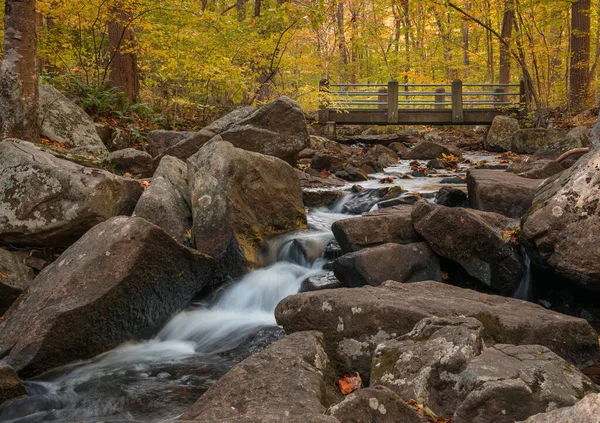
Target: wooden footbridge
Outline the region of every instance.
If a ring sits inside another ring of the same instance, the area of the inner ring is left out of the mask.
[[[391,81],[386,84],[331,84],[325,80],[320,83],[322,101],[318,116],[319,123],[379,125],[467,125],[490,124],[496,116],[522,113],[526,108],[526,96],[524,83],[516,84],[464,84],[458,79],[449,84],[400,84],[396,81]]]

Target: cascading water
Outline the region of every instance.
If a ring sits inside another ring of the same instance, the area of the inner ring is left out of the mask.
[[[517,289],[513,295],[514,298],[529,301],[531,300],[532,279],[531,264],[531,260],[523,248],[523,258],[525,269],[523,276]]]

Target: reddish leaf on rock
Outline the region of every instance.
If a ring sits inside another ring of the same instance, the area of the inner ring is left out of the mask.
[[[7,276],[5,273],[1,272],[0,272],[0,277],[5,278],[6,280]]]
[[[347,395],[361,388],[362,386],[362,380],[358,372],[354,373],[343,373],[338,380],[338,385],[340,390],[343,395]]]

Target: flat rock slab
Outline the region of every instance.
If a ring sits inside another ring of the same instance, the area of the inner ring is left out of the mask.
[[[467,173],[468,194],[470,207],[479,210],[498,213],[511,218],[521,218],[528,210],[531,207],[536,190],[541,184],[543,180],[532,179],[518,176],[512,173],[495,170],[486,170],[470,169]]]
[[[369,373],[374,349],[381,342],[408,333],[422,318],[434,316],[447,317],[463,316],[474,317],[483,323],[485,329],[484,338],[489,345],[500,343],[517,345],[536,344],[545,346],[578,367],[596,363],[599,351],[597,334],[585,320],[553,312],[531,303],[506,297],[494,296],[431,281],[405,284],[389,281],[379,287],[343,288],[304,293],[285,298],[276,308],[276,319],[288,334],[301,331],[318,329],[325,334],[329,355],[341,371],[359,371],[364,380]]]

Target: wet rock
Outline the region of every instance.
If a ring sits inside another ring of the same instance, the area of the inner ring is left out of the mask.
[[[310,164],[312,169],[319,171],[327,170],[334,173],[343,169],[344,167],[345,159],[341,156],[340,156],[326,152],[321,153],[317,152],[312,158]]]
[[[131,148],[126,148],[121,150],[115,151],[109,154],[108,158],[108,162],[118,170],[122,172],[127,172],[136,175],[148,176],[152,171],[153,163],[152,156],[146,152]]]
[[[426,165],[427,168],[430,169],[445,169],[445,165],[443,161],[438,159],[433,159],[435,160],[430,160]]]
[[[485,327],[484,337],[487,346],[499,343],[520,345],[536,344],[545,346],[573,364],[584,367],[597,361],[599,350],[596,332],[585,320],[557,313],[528,302],[499,296],[494,296],[435,282],[419,282],[404,284],[389,281],[378,287],[346,288],[303,293],[285,298],[277,305],[276,318],[287,334],[318,328],[326,337],[329,356],[338,367],[338,371],[358,371],[365,380],[370,371],[372,354],[379,343],[409,333],[418,321],[426,317],[450,317],[463,316],[477,318]]]
[[[310,140],[304,114],[298,103],[287,97],[279,97],[254,112],[245,118],[237,122],[226,130],[220,133],[223,140],[230,142],[236,147],[255,152],[279,158],[293,165],[297,163],[299,152],[308,147]]]
[[[398,197],[405,191],[399,187],[387,187],[379,189],[366,189],[361,191],[350,200],[345,203],[342,209],[342,212],[348,214],[363,214],[368,212],[379,202]]]
[[[0,249],[0,317],[5,313],[24,290],[28,288],[34,278],[32,269],[26,266],[22,258],[4,249]]]
[[[299,292],[307,292],[320,290],[325,289],[333,289],[341,287],[339,279],[337,279],[332,271],[330,271],[320,275],[312,276],[303,281]]]
[[[344,170],[338,171],[335,173],[335,177],[352,182],[358,182],[365,181],[369,179],[368,175],[363,171],[349,164],[345,166]]]
[[[153,337],[173,314],[183,308],[210,282],[214,287],[219,283],[214,274],[214,262],[206,256],[182,246],[158,227],[141,218],[133,217],[115,217],[94,227],[41,272],[24,295],[17,307],[13,307],[0,327],[0,357],[25,377],[31,377],[52,368],[79,360],[89,359],[126,341]]]
[[[413,205],[418,201],[423,198],[418,195],[412,195],[408,194],[410,195],[405,195],[388,200],[379,201],[377,204],[378,208],[381,209],[397,206],[408,205]]]
[[[325,338],[321,333],[314,331],[292,334],[268,347],[264,352],[250,357],[239,364],[221,378],[193,405],[179,418],[183,420],[211,422],[260,417],[261,421],[267,416],[278,417],[280,421],[287,421],[293,417],[315,414],[324,414],[329,406],[338,401],[340,396],[334,387],[336,374],[325,351]]]
[[[232,275],[236,276],[259,263],[259,253],[266,238],[294,230],[306,228],[307,224],[302,192],[298,178],[293,168],[280,159],[236,148],[230,143],[221,141],[217,137],[187,161],[193,217],[193,236],[196,248],[220,261],[227,263]]]
[[[369,213],[361,217],[342,220],[335,222],[332,226],[333,233],[344,253],[347,253],[388,243],[407,244],[422,241],[421,237],[415,230],[413,226],[411,214],[412,206],[396,206]]]
[[[347,182],[336,177],[331,175],[327,177],[322,177],[311,175],[298,169],[295,169],[296,173],[301,184],[302,188],[311,189],[325,189],[335,187],[342,187],[347,185]]]
[[[592,148],[591,152],[578,161],[574,166],[564,172],[545,181],[536,192],[532,207],[522,221],[522,234],[532,254],[532,260],[540,266],[553,269],[557,273],[587,289],[600,291],[600,263],[598,251],[600,228],[600,148]]]
[[[19,379],[16,373],[12,367],[5,365],[0,365],[0,405],[10,400],[26,395],[26,392],[25,388]]]
[[[328,410],[328,414],[337,418],[340,422],[349,423],[363,423],[367,422],[376,423],[425,423],[424,418],[420,417],[417,412],[410,407],[403,401],[391,390],[383,386],[376,386],[358,390],[345,397],[343,401],[333,406]]]
[[[343,191],[335,190],[330,190],[308,191],[304,190],[303,193],[303,200],[305,207],[313,208],[316,207],[331,207],[347,195],[347,193]]]
[[[409,152],[410,150],[404,143],[398,142],[394,142],[389,145],[389,146],[398,156],[398,157],[403,159]]]
[[[247,339],[240,345],[233,349],[220,354],[220,356],[227,358],[235,363],[239,363],[244,360],[253,355],[261,353],[268,347],[275,342],[282,340],[285,336],[284,330],[277,326],[269,326],[261,329]]]
[[[521,154],[533,154],[543,152],[543,157],[557,157],[564,152],[574,147],[568,146],[566,140],[566,131],[556,129],[534,128],[521,129],[514,133],[511,139],[511,151]]]
[[[399,159],[398,155],[390,148],[386,147],[382,145],[375,145],[369,149],[366,153],[366,157],[371,157],[377,161],[380,166],[384,167],[388,167],[398,163]]]
[[[439,261],[436,255],[426,243],[421,242],[402,245],[390,243],[346,254],[334,261],[333,268],[335,275],[341,282],[342,286],[351,287],[358,287],[366,285],[378,286],[388,280],[392,280],[403,283],[430,280],[442,281],[441,271]]]
[[[10,139],[0,142],[0,214],[0,240],[14,244],[44,246],[68,246],[95,225],[113,216],[131,214],[142,191],[142,187],[137,181],[120,177],[105,171],[81,166],[55,157],[32,144],[24,141]]]
[[[154,130],[148,133],[146,140],[148,153],[153,157],[155,157],[161,154],[166,150],[181,141],[192,136],[195,132],[182,131]]]
[[[415,205],[412,214],[415,229],[427,242],[438,255],[453,260],[459,264],[473,277],[485,285],[493,288],[504,295],[512,295],[518,286],[524,271],[524,267],[521,261],[520,254],[514,246],[504,239],[502,231],[514,230],[519,226],[519,222],[495,213],[490,213],[461,208],[452,208],[434,205],[421,201]]]
[[[439,205],[450,207],[468,207],[468,199],[467,194],[463,191],[459,189],[446,186],[440,189],[436,194],[435,198],[435,202]]]
[[[161,161],[148,188],[144,191],[137,204],[134,212],[136,216],[141,217],[158,226],[181,243],[188,240],[187,234],[192,226],[192,214],[190,205],[189,188],[186,163],[176,158],[169,156],[164,156]]]
[[[430,141],[422,140],[407,154],[402,158],[410,160],[430,160],[440,158],[444,155],[448,155],[452,154],[462,158],[462,153],[458,149],[440,144]]]
[[[600,412],[600,394],[590,394],[574,405],[569,407],[564,407],[544,413],[537,414],[519,423],[589,423],[597,419]]]
[[[557,161],[548,159],[534,159],[526,158],[528,159],[513,162],[506,171],[511,172],[521,177],[532,179],[545,179],[549,177],[562,172],[565,168]]]
[[[494,119],[486,137],[484,141],[484,148],[491,151],[498,151],[502,152],[506,151],[510,151],[512,147],[511,143],[511,139],[514,133],[518,131],[520,128],[518,120],[507,116],[496,116]]]
[[[40,112],[39,117],[42,136],[52,141],[57,141],[65,144],[69,148],[87,151],[99,154],[107,154],[108,152],[99,135],[92,119],[78,106],[49,84],[39,84],[39,100]]]
[[[405,130],[403,131],[399,131],[394,134],[373,134],[365,135],[361,134],[353,135],[338,135],[338,141],[343,143],[350,144],[362,143],[363,144],[377,144],[385,146],[389,146],[393,143],[412,142],[416,135],[414,131],[410,130]]]
[[[452,177],[444,178],[440,180],[440,184],[466,184],[467,182],[467,180],[457,176]]]
[[[513,218],[519,218],[523,216],[531,206],[537,188],[543,182],[540,180],[530,179],[518,176],[508,172],[502,172],[491,170],[478,170],[470,169],[467,173],[468,194],[470,206],[475,209],[490,212],[499,213],[505,216]]]

